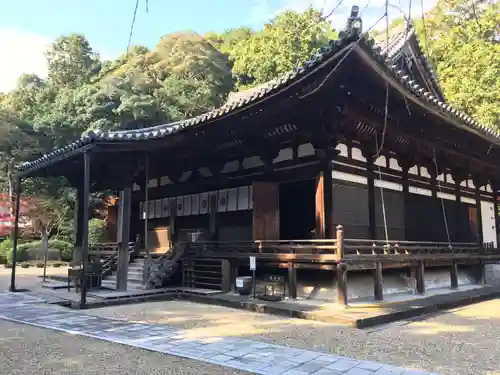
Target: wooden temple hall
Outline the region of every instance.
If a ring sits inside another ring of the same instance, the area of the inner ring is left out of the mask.
[[[411,25],[407,25],[387,40],[375,41],[365,34],[355,6],[345,28],[335,40],[313,56],[304,65],[279,78],[251,90],[231,96],[224,106],[194,118],[149,128],[108,132],[92,131],[70,145],[18,166],[18,190],[24,178],[63,176],[78,190],[78,221],[75,248],[84,269],[97,251],[88,245],[89,194],[97,191],[120,190],[119,227],[115,254],[105,258],[117,271],[117,289],[131,288],[129,266],[142,256],[145,265],[139,283],[147,288],[176,285],[232,292],[236,276],[250,275],[249,256],[255,256],[259,289],[271,275],[282,281],[288,298],[320,298],[347,303],[347,298],[368,297],[380,300],[392,289],[422,292],[431,287],[459,288],[466,283],[484,283],[485,267],[500,260],[498,249],[498,190],[500,183],[500,134],[448,105]],[[131,252],[129,243],[138,240],[142,251]],[[443,283],[436,282],[433,274],[443,273]],[[84,271],[82,285],[86,289]]]

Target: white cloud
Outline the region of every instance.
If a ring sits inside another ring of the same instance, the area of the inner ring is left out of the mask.
[[[385,12],[385,0],[371,0],[367,6],[368,0],[263,0],[254,0],[254,6],[251,19],[255,22],[265,22],[285,10],[303,11],[309,7],[323,10],[324,15],[328,14],[335,8],[337,9],[329,19],[336,29],[340,29],[344,27],[353,5],[358,5],[363,12],[362,16],[365,30],[373,26],[377,21]],[[388,3],[401,9],[389,8],[389,20],[402,16],[401,11],[407,16],[409,7],[409,0],[393,0]],[[412,1],[412,18],[419,18],[421,13],[421,1]],[[437,0],[423,0],[424,11],[428,11],[436,4]],[[385,28],[385,21],[381,20],[374,28]]]
[[[0,50],[1,54],[0,65],[0,92],[5,92],[14,88],[17,80],[22,73],[33,73],[43,77],[47,75],[47,68],[44,53],[47,45],[51,42],[50,38],[13,29],[0,29]]]

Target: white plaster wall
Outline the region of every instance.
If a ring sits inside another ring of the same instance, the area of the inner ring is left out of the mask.
[[[497,240],[495,218],[495,210],[494,203],[486,201],[481,201],[481,215],[482,223],[483,243],[489,243],[493,242],[494,246],[497,247]]]

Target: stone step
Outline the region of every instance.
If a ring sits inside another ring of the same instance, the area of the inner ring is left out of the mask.
[[[143,266],[141,266],[133,264],[129,264],[129,268],[128,266],[129,272],[131,271],[138,272],[142,272],[143,268]]]
[[[128,274],[127,280],[130,282],[134,282],[141,283],[142,281],[142,274],[140,275],[134,275]],[[112,274],[114,275],[107,276],[105,280],[113,281],[116,282],[117,278],[116,274]]]
[[[102,287],[104,287],[110,289],[116,289],[116,281],[112,280],[107,280],[107,279],[102,281]],[[132,283],[129,279],[127,282],[127,288],[128,290],[135,289],[142,289],[142,287],[141,283],[133,282]]]

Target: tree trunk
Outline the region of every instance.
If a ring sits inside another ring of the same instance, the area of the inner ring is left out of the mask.
[[[10,161],[7,167],[8,190],[8,194],[10,211],[11,218],[13,218],[15,214],[15,207],[14,186],[14,182],[13,180],[12,165]]]

